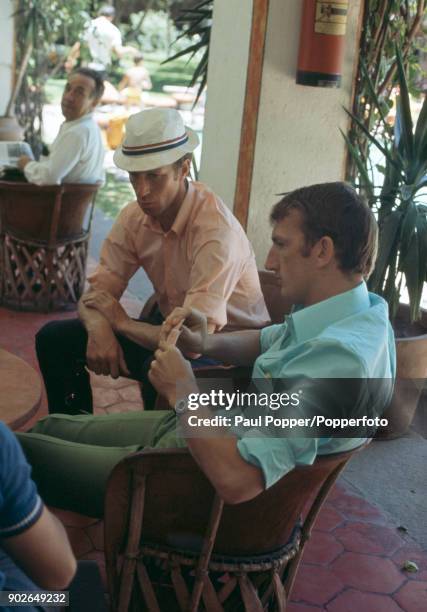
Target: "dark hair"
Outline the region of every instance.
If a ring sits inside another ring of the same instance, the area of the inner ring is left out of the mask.
[[[101,98],[104,92],[104,83],[102,75],[97,71],[89,68],[81,67],[72,72],[71,76],[75,74],[80,74],[93,80],[95,84],[95,88],[93,96],[94,98],[99,99]]]
[[[114,17],[115,15],[115,9],[113,6],[107,5],[102,5],[98,11],[98,15],[101,16],[110,17]]]
[[[287,216],[291,210],[299,210],[303,219],[303,231],[307,246],[312,246],[323,236],[328,236],[333,240],[336,256],[340,269],[347,273],[361,273],[366,279],[373,269],[377,252],[377,224],[374,216],[364,199],[348,184],[341,182],[331,182],[304,187],[289,193],[273,207],[270,217],[272,223],[277,223]]]
[[[140,62],[144,60],[144,56],[140,53],[137,53],[133,58],[134,64],[138,64]]]

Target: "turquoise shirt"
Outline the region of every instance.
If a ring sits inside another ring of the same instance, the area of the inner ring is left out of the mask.
[[[396,365],[394,335],[388,317],[388,305],[382,298],[369,292],[364,282],[353,289],[308,307],[295,310],[286,318],[283,324],[269,326],[261,331],[261,353],[254,365],[252,378],[297,378],[303,376],[315,379],[332,378],[374,378],[395,379]],[[327,454],[345,451],[357,447],[364,441],[360,438],[304,438],[300,437],[278,438],[258,436],[256,432],[247,431],[238,441],[238,449],[243,458],[263,471],[266,487],[270,487],[284,475],[297,465],[312,464],[318,454]]]

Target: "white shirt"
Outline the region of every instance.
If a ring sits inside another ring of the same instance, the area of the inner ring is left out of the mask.
[[[111,63],[111,56],[113,48],[122,46],[122,37],[119,29],[104,16],[101,16],[92,20],[85,34],[85,39],[88,45],[92,60],[88,67],[97,70],[105,70]]]
[[[65,183],[94,183],[104,180],[103,164],[104,160],[104,149],[100,129],[93,119],[93,114],[89,113],[78,119],[71,121],[65,121],[61,126],[58,134],[51,147],[51,151],[49,157],[42,157],[40,162],[32,161],[25,166],[24,173],[28,181],[37,185],[45,185]]]

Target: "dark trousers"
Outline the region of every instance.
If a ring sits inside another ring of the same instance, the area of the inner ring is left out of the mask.
[[[47,393],[49,413],[79,414],[84,413],[93,413],[93,406],[89,375],[86,367],[87,331],[79,319],[65,321],[53,321],[42,327],[36,336],[36,350]],[[148,373],[153,356],[153,352],[120,335],[117,335],[131,378],[140,381],[142,385],[142,395],[145,410],[153,409],[157,395],[156,391],[148,379]],[[190,361],[193,367],[197,367],[217,364],[217,361],[204,357]],[[158,311],[143,321],[159,326],[163,321],[162,315]]]

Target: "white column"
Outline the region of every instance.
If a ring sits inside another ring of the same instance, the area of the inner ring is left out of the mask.
[[[350,108],[358,42],[357,37],[361,0],[352,0],[349,4],[345,56],[343,66],[341,87],[337,89],[301,86],[295,84],[302,3],[294,0],[270,0],[260,108],[258,120],[255,160],[247,232],[256,252],[258,265],[263,266],[270,243],[271,229],[268,222],[268,214],[273,204],[279,200],[278,193],[286,192],[305,185],[343,179],[346,148],[339,128],[346,132],[348,119],[342,107]]]
[[[11,92],[13,75],[12,74],[14,51],[14,22],[12,16],[14,9],[14,3],[10,0],[0,0],[0,81],[1,85],[0,90],[0,117],[4,112]]]
[[[295,82],[302,4],[302,0],[270,0],[255,154],[247,232],[257,255],[258,263],[261,267],[270,243],[269,211],[278,198],[275,194],[313,183],[344,179],[345,145],[338,128],[347,130],[347,118],[342,106],[349,107],[357,58],[359,18],[362,0],[352,0],[349,4],[345,54],[341,89],[335,89],[298,86]],[[235,190],[242,115],[244,102],[252,11],[252,0],[215,0],[208,79],[208,92],[201,169],[201,179],[214,189],[232,209]]]
[[[200,175],[200,179],[212,188],[232,210],[234,197],[241,133],[241,124],[243,111],[252,16],[252,0],[215,0],[210,49],[207,99]]]

